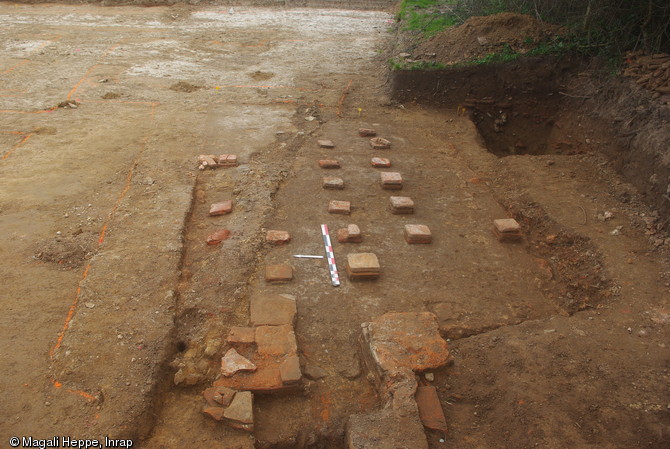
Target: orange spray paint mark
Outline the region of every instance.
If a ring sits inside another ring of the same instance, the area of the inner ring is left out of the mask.
[[[22,61],[16,64],[1,72],[0,73],[0,74],[4,74],[8,73],[25,64],[29,62],[29,60],[25,59],[27,60],[22,60]]]
[[[329,420],[331,415],[330,409],[332,404],[331,395],[330,391],[322,395],[320,399],[322,404],[321,419],[325,422]]]
[[[25,136],[24,136],[22,140],[13,147],[3,155],[2,160],[4,160],[8,158],[12,153],[26,142],[33,134],[29,134]]]
[[[80,86],[87,78],[94,69],[97,68],[98,64],[94,65],[88,69],[84,76],[75,85],[68,94],[66,98],[68,100],[70,100]]]

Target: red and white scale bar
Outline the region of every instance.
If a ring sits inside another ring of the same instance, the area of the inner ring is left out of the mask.
[[[330,238],[329,233],[328,227],[326,224],[322,224],[321,227],[329,269],[332,283],[332,285],[336,287],[340,285],[339,275],[338,273],[334,255]]]

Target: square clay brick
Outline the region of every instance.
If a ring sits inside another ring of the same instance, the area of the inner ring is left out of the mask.
[[[323,180],[322,187],[325,189],[331,189],[340,190],[344,189],[344,182],[341,178],[333,177],[324,177]]]
[[[331,140],[318,140],[318,143],[319,147],[324,148],[334,148],[335,145],[334,144]]]
[[[358,133],[360,137],[372,137],[376,136],[376,130],[369,128],[359,128]]]
[[[391,209],[393,214],[414,214],[414,203],[412,199],[408,197],[390,196]]]
[[[390,160],[386,158],[375,157],[371,159],[371,163],[373,167],[378,168],[386,168],[391,167],[391,162]]]
[[[404,236],[407,243],[414,244],[424,244],[431,243],[432,239],[432,235],[430,230],[427,226],[423,225],[407,224],[404,228]]]
[[[273,265],[266,266],[265,275],[265,280],[268,282],[282,282],[289,281],[293,279],[293,269],[290,265],[284,264],[279,264]]]
[[[380,271],[380,265],[377,256],[373,253],[351,253],[347,255],[347,265],[352,273],[372,273]]]
[[[198,158],[199,165],[199,169],[204,170],[205,168],[209,168],[214,169],[217,167],[217,163],[216,158],[214,155],[200,155]]]
[[[340,168],[340,164],[339,161],[335,160],[319,160],[319,163],[318,161],[320,167],[326,169],[336,169]]]
[[[520,242],[522,239],[522,235],[520,231],[520,224],[513,219],[498,219],[494,220],[493,233],[499,242],[505,243],[510,242]]]
[[[231,344],[253,344],[255,341],[255,329],[251,327],[238,327],[236,326],[231,328],[227,338],[227,342]]]
[[[349,201],[330,200],[328,208],[328,212],[334,214],[340,214],[349,215],[351,211],[351,206]]]
[[[210,208],[209,215],[211,216],[215,216],[227,214],[232,212],[233,204],[232,200],[228,200],[221,202],[212,204]]]
[[[232,154],[223,154],[218,157],[218,164],[219,166],[228,167],[236,166],[238,165],[237,160],[237,156]]]
[[[380,176],[382,188],[388,190],[398,190],[402,189],[402,184],[403,182],[401,174],[396,172],[381,172]]]
[[[277,245],[281,245],[289,242],[291,238],[289,232],[280,230],[268,230],[266,236],[266,241],[271,244]]]
[[[390,149],[391,145],[390,141],[386,139],[379,137],[372,137],[374,138],[370,139],[370,144],[373,149]]]
[[[497,219],[493,221],[495,227],[498,231],[502,233],[511,232],[520,232],[520,226],[518,222],[514,219],[509,218],[507,219]]]
[[[209,245],[216,245],[230,237],[230,231],[226,229],[222,229],[216,231],[208,236],[206,242]]]
[[[337,236],[338,242],[343,243],[359,243],[362,241],[362,237],[360,229],[357,225],[353,224],[349,224],[346,228],[342,228],[337,230]]]
[[[280,365],[279,368],[281,380],[283,384],[292,384],[300,381],[302,377],[302,371],[301,373],[299,358],[297,354],[289,354]]]

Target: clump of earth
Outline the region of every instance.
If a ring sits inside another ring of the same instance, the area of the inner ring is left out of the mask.
[[[420,44],[413,53],[414,59],[424,59],[429,58],[433,61],[448,65],[463,61],[480,58],[492,53],[500,52],[507,48],[513,52],[526,53],[544,42],[550,42],[565,33],[565,28],[539,21],[531,16],[514,13],[502,13],[497,15],[471,17],[461,25],[449,28]]]

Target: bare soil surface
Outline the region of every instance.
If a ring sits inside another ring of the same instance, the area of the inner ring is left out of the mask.
[[[666,241],[656,227],[661,216],[598,150],[493,154],[495,135],[481,137],[473,111],[486,115],[486,104],[468,108],[412,102],[411,93],[400,103],[388,99],[382,48],[389,40],[390,13],[354,10],[159,7],[155,8],[1,4],[0,35],[7,44],[0,54],[0,157],[1,295],[2,307],[0,448],[13,436],[97,438],[108,436],[134,438],[135,447],[342,448],[347,417],[381,405],[358,354],[360,325],[390,311],[430,311],[436,313],[454,361],[433,374],[450,429],[446,436],[428,433],[431,448],[661,448],[670,446],[669,346],[670,280]],[[304,372],[313,373],[296,391],[255,397],[255,431],[250,434],[204,417],[202,392],[216,377],[229,328],[249,323],[249,297],[260,293],[288,293],[297,297],[297,341]],[[320,226],[324,222],[334,231],[353,222],[362,228],[363,243],[333,244],[341,274],[347,253],[375,252],[383,270],[379,280],[331,285],[326,261],[292,258],[294,254],[324,254]],[[405,182],[401,192],[417,204],[414,215],[392,215],[388,205],[391,192],[380,189],[379,170],[369,164],[372,157],[388,157]],[[492,219],[516,217],[525,236],[521,244],[500,244],[491,233]],[[197,171],[198,154],[238,154],[239,167]],[[433,233],[432,245],[408,245],[403,238],[403,224],[427,224]],[[264,281],[265,265],[286,262],[294,267],[294,280],[280,285]],[[390,150],[373,151],[357,128],[370,126],[393,144]],[[195,386],[174,385],[176,368],[187,361],[195,368]],[[278,248],[264,242],[266,229],[289,230],[292,242]],[[233,213],[222,217],[208,217],[209,204],[233,198]],[[351,201],[351,216],[328,215],[327,204],[332,199]],[[207,236],[221,227],[231,230],[231,237],[217,246],[206,245]],[[341,176],[345,190],[323,190],[322,176]],[[341,169],[322,170],[317,160],[339,159]],[[319,149],[318,139],[332,139],[335,149]],[[204,349],[220,344],[214,355]]]
[[[550,42],[565,32],[558,26],[538,21],[532,16],[514,13],[503,13],[487,16],[470,18],[460,25],[448,28],[422,43],[412,52],[414,59],[423,59],[449,65],[469,60],[480,58],[492,53],[499,53],[504,51],[525,53],[542,43]]]

